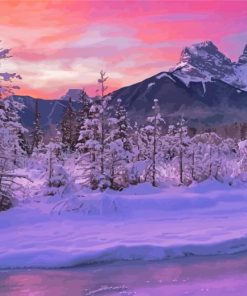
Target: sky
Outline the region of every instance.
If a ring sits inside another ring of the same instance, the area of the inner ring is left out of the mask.
[[[69,88],[84,88],[91,95],[96,94],[98,74],[101,69],[107,72],[109,78],[108,83],[109,91],[140,81],[150,76],[169,69],[178,62],[181,51],[184,47],[201,41],[210,40],[214,42],[220,50],[233,60],[237,60],[247,42],[247,1],[184,1],[155,1],[151,0],[147,1],[119,1],[47,0],[0,0],[0,33],[1,47],[12,48],[12,58],[1,62],[0,71],[16,72],[22,76],[22,81],[18,82],[21,88],[17,94],[50,99],[62,97]]]

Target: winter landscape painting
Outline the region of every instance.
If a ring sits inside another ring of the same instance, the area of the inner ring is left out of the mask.
[[[0,0],[0,296],[185,296],[247,296],[247,1],[111,0],[86,1],[82,0]]]

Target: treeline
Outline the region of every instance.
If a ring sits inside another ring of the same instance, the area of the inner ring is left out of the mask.
[[[152,115],[146,118],[146,124],[140,125],[131,123],[126,110],[120,97],[115,105],[110,104],[112,98],[105,96],[107,76],[101,71],[99,81],[100,95],[92,100],[83,90],[79,99],[81,108],[75,111],[70,100],[63,117],[60,129],[49,145],[54,147],[53,158],[63,160],[73,157],[78,167],[83,167],[82,173],[84,177],[85,184],[94,189],[104,189],[109,187],[118,190],[133,184],[147,181],[156,186],[160,183],[168,181],[173,183],[187,185],[193,182],[200,182],[209,178],[215,178],[221,180],[235,176],[242,173],[244,161],[236,139],[220,137],[213,129],[200,133],[193,132],[187,127],[185,119],[181,118],[173,125],[166,123],[161,114],[158,99],[154,99]],[[40,143],[36,150],[45,152],[45,145]],[[244,137],[245,129],[241,128],[242,137]]]
[[[141,125],[129,121],[128,114],[120,97],[113,106],[110,96],[105,95],[107,76],[102,70],[98,79],[100,95],[95,98],[90,98],[83,90],[81,93],[79,110],[73,110],[71,99],[66,109],[61,124],[57,129],[55,136],[47,143],[43,142],[44,136],[41,131],[38,104],[36,107],[34,124],[29,143],[25,138],[25,130],[21,125],[16,110],[21,106],[15,106],[15,101],[7,100],[1,103],[0,124],[1,141],[0,150],[3,161],[1,166],[2,176],[17,167],[26,167],[31,160],[34,166],[42,164],[47,177],[45,186],[50,189],[50,194],[55,194],[56,189],[67,184],[72,175],[71,171],[77,172],[77,177],[80,176],[81,184],[90,188],[103,190],[109,188],[120,190],[129,186],[143,182],[151,182],[154,187],[166,182],[178,185],[188,185],[194,182],[200,182],[210,178],[232,181],[239,178],[244,181],[247,164],[245,142],[238,143],[237,139],[220,137],[217,133],[211,130],[201,133],[191,133],[184,118],[179,118],[175,124],[167,124],[162,116],[159,106],[159,101],[155,98],[153,102],[152,115],[146,118],[145,124]],[[7,195],[8,188],[0,181],[0,189],[3,195]]]

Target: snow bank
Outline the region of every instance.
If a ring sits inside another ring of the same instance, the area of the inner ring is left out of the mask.
[[[35,203],[20,203],[18,207],[0,214],[0,229],[1,233],[0,248],[0,268],[29,268],[34,267],[47,268],[70,267],[84,264],[117,260],[163,260],[176,257],[200,255],[232,254],[238,252],[247,251],[247,231],[246,227],[247,213],[247,203],[246,188],[236,188],[213,181],[208,181],[199,185],[194,185],[188,188],[153,188],[148,184],[142,184],[117,193],[109,190],[103,193],[86,191],[82,197],[74,195],[67,199],[69,207],[63,207],[61,211],[50,211],[61,201],[49,199],[40,200]],[[86,216],[85,208],[80,207],[80,198],[84,199],[85,205],[89,211]]]
[[[134,260],[153,261],[163,260],[182,257],[196,256],[231,254],[247,251],[247,237],[244,238],[231,240],[213,244],[204,244],[164,246],[160,245],[121,245],[110,247],[96,249],[92,248],[82,249],[79,248],[70,250],[59,250],[55,248],[46,250],[30,250],[13,252],[9,252],[4,255],[0,255],[1,264],[0,268],[55,268],[76,267],[81,265],[97,263],[102,263],[116,261],[130,261]]]

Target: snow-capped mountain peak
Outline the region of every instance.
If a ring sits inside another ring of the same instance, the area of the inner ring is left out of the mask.
[[[247,89],[247,45],[246,45],[243,53],[240,57],[238,63],[232,61],[222,53],[212,41],[205,41],[200,43],[194,44],[190,46],[183,49],[181,55],[179,62],[176,66],[170,69],[171,72],[183,81],[188,85],[192,81],[203,81],[201,82],[210,81],[212,78],[221,80],[234,86],[245,90]]]
[[[186,62],[191,63],[196,65],[196,63],[200,62],[200,59],[207,59],[216,61],[217,60],[221,62],[222,63],[231,64],[231,63],[230,59],[225,56],[224,54],[220,52],[213,42],[209,41],[205,41],[205,42],[198,43],[193,45],[189,47],[185,47],[181,53],[180,62]]]

